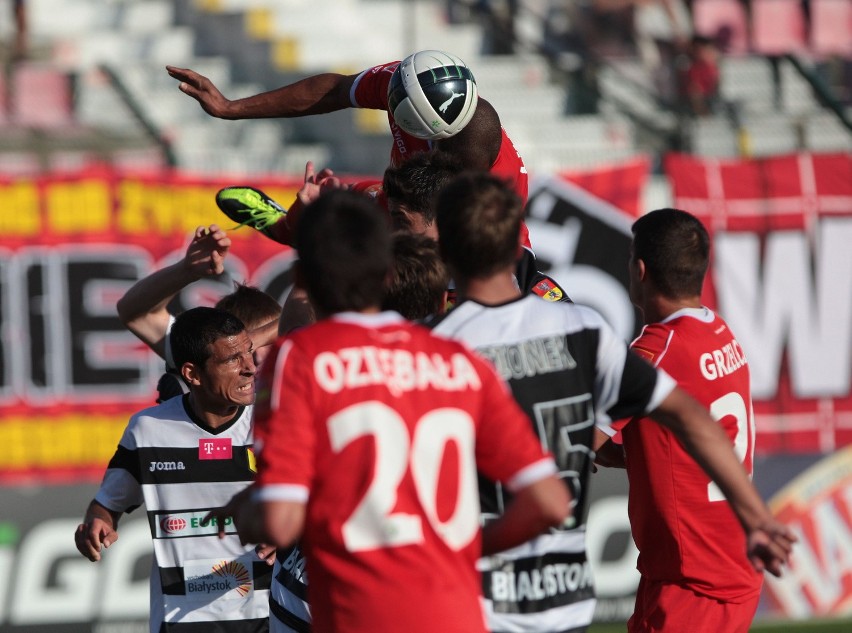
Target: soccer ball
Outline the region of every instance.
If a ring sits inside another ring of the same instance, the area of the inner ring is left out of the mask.
[[[393,73],[388,90],[389,111],[402,130],[417,138],[434,140],[451,137],[465,127],[470,121],[475,111],[478,99],[476,82],[470,70],[461,59],[447,53],[435,50],[424,50],[413,54],[404,59]]]

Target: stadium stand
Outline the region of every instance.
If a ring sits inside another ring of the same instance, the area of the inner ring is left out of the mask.
[[[382,113],[350,111],[292,121],[220,121],[207,116],[179,91],[163,70],[165,63],[191,67],[210,77],[230,98],[256,93],[322,70],[353,72],[421,48],[444,48],[460,56],[473,68],[483,95],[493,102],[531,170],[544,171],[596,166],[638,153],[657,154],[676,148],[722,157],[740,154],[850,147],[850,133],[802,70],[780,56],[794,50],[818,79],[832,78],[849,65],[852,10],[845,0],[811,0],[810,22],[804,20],[799,0],[753,0],[751,24],[739,0],[693,0],[694,31],[720,40],[725,50],[720,64],[722,108],[709,118],[693,120],[661,97],[628,41],[619,46],[602,16],[555,10],[553,3],[535,0],[520,1],[514,29],[517,38],[512,55],[485,55],[489,20],[483,18],[483,3],[391,0],[337,0],[322,6],[301,0],[29,0],[35,58],[11,71],[5,85],[10,96],[0,108],[0,125],[21,116],[26,130],[47,126],[90,132],[90,145],[60,137],[53,160],[37,149],[37,165],[71,166],[104,159],[154,169],[173,161],[188,171],[243,173],[300,172],[307,158],[352,173],[377,173],[386,161],[388,134]],[[21,131],[4,134],[0,152],[29,152]],[[43,82],[39,103],[24,106],[37,81]],[[2,164],[33,165],[33,161],[3,157]],[[598,49],[584,27],[603,34]],[[546,33],[562,33],[562,39],[548,39]]]

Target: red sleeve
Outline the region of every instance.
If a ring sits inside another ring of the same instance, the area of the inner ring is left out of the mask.
[[[394,61],[364,71],[355,79],[350,97],[353,107],[386,110],[388,106],[388,97],[387,92],[391,77],[400,62]]]
[[[631,349],[640,357],[654,367],[658,366],[668,346],[670,330],[662,324],[656,323],[644,326],[640,336],[631,343]],[[633,418],[625,418],[613,422],[611,426],[619,433]],[[615,438],[616,443],[620,443],[620,438]]]
[[[511,487],[522,487],[556,471],[552,456],[544,451],[540,441],[533,432],[530,421],[512,396],[507,386],[497,375],[490,364],[475,356],[474,362],[482,381],[481,397],[483,420],[476,432],[476,456],[477,468],[491,480],[509,483]],[[524,481],[518,481],[519,475]]]
[[[278,484],[291,484],[308,487],[313,477],[316,433],[312,402],[314,390],[311,378],[312,365],[292,339],[287,339],[264,362],[264,367],[272,368],[269,389],[258,396],[266,403],[256,409],[256,424],[265,429],[258,457],[258,473],[257,480],[260,487]]]

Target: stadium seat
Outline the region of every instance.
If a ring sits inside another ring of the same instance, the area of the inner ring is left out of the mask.
[[[752,46],[754,51],[766,55],[780,55],[790,53],[800,53],[806,51],[807,45],[805,34],[805,22],[800,0],[752,0],[751,4],[752,10],[751,22],[752,26]]]
[[[811,0],[811,28],[810,39],[813,52],[817,54],[826,56],[837,55],[848,58],[852,56],[852,0]]]
[[[694,0],[692,6],[694,33],[704,36],[713,38],[721,44],[726,55],[743,55],[749,53],[749,36],[747,18],[743,5],[739,0]]]
[[[55,129],[65,127],[72,127],[75,123],[72,109],[71,80],[69,75],[51,66],[29,63],[20,65],[15,68],[10,89],[10,117],[16,125],[28,127]]]

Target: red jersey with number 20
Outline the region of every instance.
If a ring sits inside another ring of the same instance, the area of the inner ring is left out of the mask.
[[[697,593],[730,602],[740,602],[756,596],[763,580],[747,560],[744,532],[721,492],[667,428],[650,420],[633,419],[622,429],[630,484],[629,512],[634,539],[639,550],[638,570],[650,579],[684,584]],[[748,364],[742,349],[727,324],[708,308],[679,310],[661,322],[647,325],[632,345],[633,350],[675,378],[680,386],[705,406],[730,437],[736,454],[750,475],[753,469],[754,429]]]
[[[465,633],[485,631],[476,561],[480,550],[477,469],[516,490],[556,472],[555,465],[532,433],[527,419],[491,367],[459,343],[434,336],[423,327],[406,322],[394,312],[369,315],[345,313],[300,330],[278,344],[263,366],[257,420],[267,429],[259,452],[258,477],[260,499],[308,500],[303,542],[308,560],[309,594],[314,632],[361,633],[380,631]],[[261,400],[268,384],[269,406]]]

